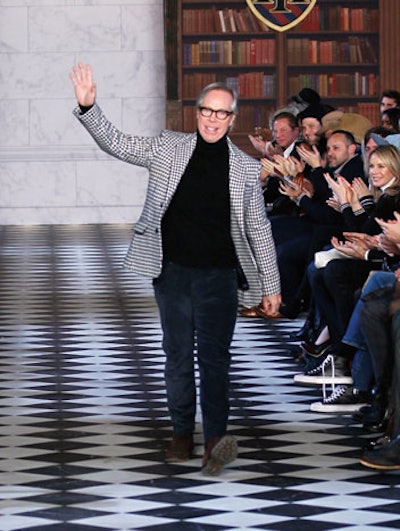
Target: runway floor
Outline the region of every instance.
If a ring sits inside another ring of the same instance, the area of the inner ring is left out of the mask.
[[[196,458],[178,466],[163,463],[163,451],[171,435],[163,379],[164,356],[161,347],[161,333],[150,281],[125,272],[120,265],[130,239],[131,228],[126,225],[88,225],[80,226],[4,226],[0,231],[0,525],[1,531],[123,531],[133,530],[164,531],[270,530],[274,531],[381,530],[400,529],[400,477],[398,473],[379,473],[362,467],[358,461],[368,436],[349,416],[312,413],[309,404],[321,398],[321,389],[295,385],[292,378],[301,368],[290,353],[289,332],[300,327],[303,321],[250,319],[239,317],[232,348],[232,408],[230,431],[239,440],[239,458],[217,478],[203,477],[200,472],[202,445],[200,422],[196,436]]]

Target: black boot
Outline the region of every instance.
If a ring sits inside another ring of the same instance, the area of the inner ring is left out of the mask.
[[[373,432],[381,432],[386,430],[387,419],[386,417],[388,400],[387,393],[380,384],[371,389],[371,395],[372,399],[370,408],[364,413],[362,419],[363,427]]]
[[[311,319],[307,318],[305,321],[303,326],[296,332],[291,333],[289,337],[289,340],[294,341],[304,341],[308,342],[311,341],[311,337],[313,336],[314,332],[313,324]]]

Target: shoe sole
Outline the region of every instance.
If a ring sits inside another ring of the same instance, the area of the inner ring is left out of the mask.
[[[329,413],[353,413],[359,411],[359,409],[365,405],[365,403],[347,405],[343,404],[342,405],[324,404],[322,402],[312,403],[309,409],[314,412]]]
[[[207,462],[202,469],[203,475],[210,476],[218,476],[222,471],[226,465],[232,462],[236,459],[238,452],[238,447],[236,439],[233,436],[227,435],[222,437],[212,450]]]
[[[327,354],[330,349],[332,345],[330,344],[328,345],[326,345],[320,352],[316,353],[311,352],[303,346],[301,344],[300,347],[305,355],[307,355],[315,359],[320,359],[320,357],[322,362],[323,357]]]
[[[400,470],[400,464],[396,465],[383,465],[376,463],[374,463],[366,459],[361,458],[360,461],[361,464],[367,467],[379,470],[388,470],[386,471],[395,470]]]
[[[302,374],[294,375],[294,383],[306,385],[314,385],[349,384],[353,384],[353,378],[350,376],[334,376],[336,377],[328,376],[314,376]]]

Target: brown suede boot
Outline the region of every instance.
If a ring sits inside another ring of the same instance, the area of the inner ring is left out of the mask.
[[[203,458],[202,474],[208,476],[217,476],[221,473],[225,466],[236,459],[238,451],[237,441],[232,435],[225,435],[221,437],[213,437],[206,441],[205,452]]]
[[[193,439],[193,434],[174,434],[170,443],[165,453],[165,458],[166,462],[170,463],[174,463],[185,462],[191,458],[194,446]]]

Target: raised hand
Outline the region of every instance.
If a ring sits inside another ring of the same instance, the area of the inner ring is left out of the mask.
[[[337,180],[332,178],[329,173],[324,173],[324,176],[327,182],[329,187],[332,191],[336,200],[342,205],[346,203],[352,204],[352,200],[354,199],[350,183],[342,177],[338,176]]]
[[[265,142],[261,137],[252,135],[248,135],[248,137],[250,141],[253,146],[261,155],[265,156],[266,152]]]
[[[96,85],[93,81],[91,68],[89,64],[85,65],[82,63],[77,64],[79,65],[73,67],[72,71],[69,76],[74,86],[75,92],[76,97],[79,104],[83,106],[88,107],[95,103],[96,95]]]
[[[305,144],[301,144],[296,146],[296,150],[300,157],[302,161],[308,164],[313,168],[316,168],[322,166],[322,161],[321,156],[316,146],[308,146]]]
[[[379,218],[375,218],[375,220],[379,225],[382,229],[383,233],[387,239],[396,243],[400,243],[400,213],[394,212],[395,219],[387,221]]]
[[[360,177],[357,177],[352,180],[352,184],[351,185],[353,190],[356,194],[358,198],[359,199],[366,196],[371,195],[371,191],[368,187],[364,180]]]

